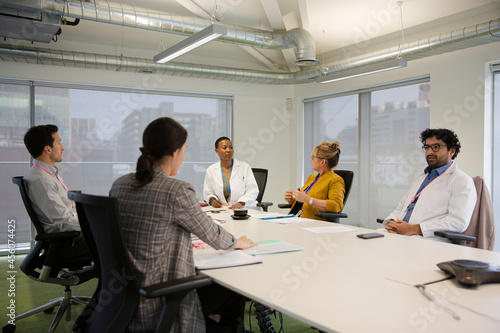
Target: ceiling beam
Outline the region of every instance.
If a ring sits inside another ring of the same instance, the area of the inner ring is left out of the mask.
[[[212,19],[212,18],[211,14],[207,12],[202,8],[191,0],[176,0],[179,4],[192,13],[199,17],[206,19]]]
[[[310,25],[308,11],[307,0],[297,0],[298,2],[299,13],[301,21],[302,27],[304,29],[309,31]]]
[[[239,46],[250,55],[259,61],[268,68],[274,71],[280,70],[279,66],[260,52],[254,48],[246,46]],[[202,18],[208,19],[212,19],[212,16],[197,4],[191,0],[176,0],[178,3],[195,15]],[[286,51],[292,51],[293,59],[289,62],[293,62],[296,58],[293,49],[286,49]],[[283,24],[283,28],[278,30],[285,30],[284,26]],[[290,61],[287,59],[287,63]]]
[[[269,22],[273,30],[287,30],[284,19],[278,4],[277,0],[260,0],[263,7]],[[293,49],[283,49],[282,52],[290,72],[295,72],[300,71],[300,67],[292,63],[297,59],[297,58]]]
[[[275,63],[271,60],[265,56],[256,49],[252,47],[246,46],[241,46],[242,49],[255,58],[265,65],[270,69],[274,71],[280,70],[280,67]]]
[[[278,2],[275,0],[261,0],[261,3],[263,7],[269,22],[273,30],[286,30],[285,22],[284,22],[282,13],[281,12]]]

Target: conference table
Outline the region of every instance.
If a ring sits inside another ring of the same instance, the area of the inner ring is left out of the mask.
[[[385,233],[383,238],[361,239],[355,235],[374,231],[369,229],[306,219],[299,223],[284,223],[287,219],[262,220],[258,218],[262,212],[250,210],[251,218],[244,220],[233,220],[228,209],[203,208],[212,218],[223,221],[222,227],[237,237],[245,235],[255,242],[277,240],[301,247],[300,251],[261,255],[261,264],[205,270],[201,271],[216,282],[247,297],[295,318],[320,330],[332,332],[500,332],[500,284],[485,284],[475,288],[464,288],[452,279],[426,285],[426,293],[435,297],[436,302],[432,302],[419,291],[416,286],[444,279],[448,276],[437,267],[437,263],[458,259],[476,260],[500,266],[500,253],[429,240],[418,237]],[[210,248],[194,248],[194,256],[216,252]]]

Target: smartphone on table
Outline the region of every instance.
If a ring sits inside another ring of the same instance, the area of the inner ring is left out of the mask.
[[[358,234],[357,237],[364,239],[370,239],[375,238],[384,237],[384,235],[380,233],[372,232],[374,233],[370,233]]]

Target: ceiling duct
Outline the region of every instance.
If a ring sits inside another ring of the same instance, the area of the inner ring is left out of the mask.
[[[0,45],[0,61],[6,61],[70,67],[142,73],[153,73],[157,75],[165,75],[223,80],[265,84],[293,84],[314,82],[317,78],[332,73],[396,59],[401,57],[405,60],[410,61],[490,43],[500,41],[500,18],[491,21],[471,26],[404,44],[400,47],[395,47],[351,58],[339,60],[319,68],[310,69],[295,73],[269,72],[223,67],[172,62],[164,64],[158,64],[149,59],[145,59],[68,51],[42,49],[38,48],[22,48],[11,45]],[[243,35],[239,35],[238,40],[247,38]],[[53,1],[48,0],[42,2],[54,4]],[[282,46],[292,41],[282,41]],[[266,33],[266,37],[277,34]],[[263,40],[259,40],[261,45],[266,44]],[[93,3],[85,3],[85,5],[93,5]],[[249,35],[248,40],[253,40]],[[251,36],[255,37],[252,31]]]
[[[50,14],[111,24],[154,31],[188,35],[192,35],[213,24],[210,20],[195,17],[174,15],[169,13],[141,7],[106,1],[94,1],[90,2],[80,1],[72,1],[40,0],[43,11]],[[220,41],[245,46],[267,49],[284,49],[296,47],[297,51],[297,59],[294,63],[301,66],[312,66],[320,62],[316,59],[316,52],[314,40],[309,32],[300,28],[293,29],[289,31],[271,32],[234,25],[224,24],[227,28],[227,34],[216,39]]]
[[[49,43],[57,37],[61,32],[61,15],[46,13],[41,10],[41,0],[35,1],[24,0],[8,1],[9,0],[0,2],[0,37],[38,42]]]
[[[365,55],[357,56],[329,64],[322,69],[321,75],[327,75],[331,73],[335,73],[350,69],[366,66],[373,64],[402,58],[407,61],[414,60],[436,55],[460,50],[468,48],[500,41],[500,19],[496,19],[449,32],[407,43],[400,48],[398,46]]]

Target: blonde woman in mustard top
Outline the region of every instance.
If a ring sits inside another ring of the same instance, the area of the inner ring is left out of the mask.
[[[334,172],[333,168],[338,164],[340,155],[339,142],[331,142],[325,141],[314,149],[311,156],[312,169],[318,173],[309,176],[302,188],[294,190],[285,191],[284,198],[289,204],[292,204],[291,212],[296,212],[297,208],[297,203],[303,203],[302,209],[300,213],[300,217],[323,220],[325,220],[314,215],[315,213],[322,212],[340,212],[343,208],[343,203],[345,192],[345,187],[344,180]]]

